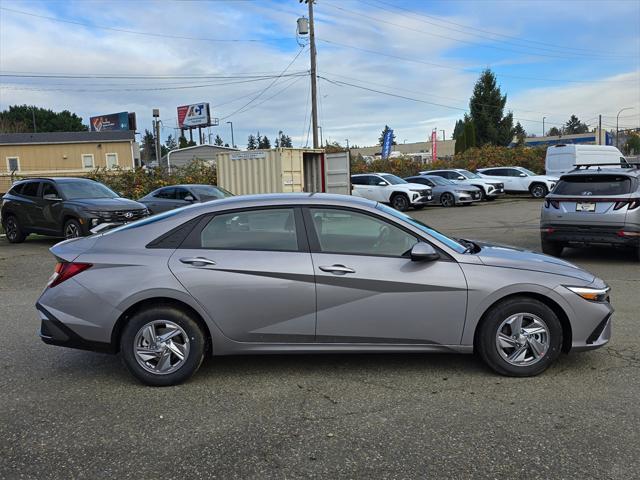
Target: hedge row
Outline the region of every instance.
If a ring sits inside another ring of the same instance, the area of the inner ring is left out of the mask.
[[[544,164],[546,149],[542,148],[512,148],[493,146],[486,146],[478,148],[471,148],[460,154],[456,155],[450,160],[439,160],[431,164],[425,164],[419,161],[415,161],[407,157],[384,160],[378,159],[368,163],[363,160],[352,160],[351,169],[353,173],[387,172],[402,177],[417,175],[419,171],[429,169],[454,168],[463,168],[473,171],[479,168],[499,166],[521,166],[540,174],[544,173]]]
[[[125,170],[116,168],[112,170],[98,169],[88,174],[87,177],[99,181],[125,197],[133,199],[139,199],[155,189],[165,186],[179,184],[204,184],[217,185],[217,173],[215,168],[201,160],[195,160],[183,167],[172,167],[170,172],[164,168]]]

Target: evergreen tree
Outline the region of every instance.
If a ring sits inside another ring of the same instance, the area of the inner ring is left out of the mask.
[[[387,125],[385,125],[384,129],[383,129],[379,138],[379,145],[382,146],[384,142],[384,137],[386,133],[391,128]],[[393,134],[392,135],[392,145],[397,145],[395,133]]]
[[[554,126],[550,129],[549,130],[547,134],[549,136],[561,136],[562,133],[561,130]]]
[[[516,126],[514,128],[514,135],[516,138],[516,145],[519,146],[524,146],[525,142],[526,134],[526,132],[520,123],[521,122],[517,122]]]
[[[476,146],[476,134],[473,122],[469,116],[465,114],[463,119],[457,121],[454,130],[454,138],[456,142],[455,144],[454,153],[456,154],[464,152],[465,150]]]
[[[178,148],[185,148],[190,146],[194,146],[196,145],[195,141],[186,140],[188,139],[183,135],[181,135],[178,140]]]
[[[174,137],[170,134],[167,138],[164,146],[166,147],[167,151],[171,151],[177,149],[178,145]]]
[[[277,149],[279,147],[286,148],[292,148],[292,141],[290,137],[286,135],[281,131],[279,131],[276,139],[274,143],[274,145]]]
[[[261,137],[259,135],[258,140],[258,148],[261,149],[269,149],[271,148],[271,144],[269,139],[266,135]]]
[[[258,148],[258,143],[256,137],[252,134],[248,135],[247,150],[253,150]]]
[[[218,146],[222,146],[224,143],[223,139],[218,135],[217,134],[214,140],[214,144]]]
[[[577,134],[586,133],[589,131],[589,127],[585,124],[580,121],[577,116],[571,115],[569,121],[565,124],[564,129],[564,133],[568,135],[569,134]]]
[[[504,108],[508,97],[502,94],[499,86],[497,86],[496,77],[490,69],[485,69],[475,85],[470,102],[470,114],[475,130],[476,144],[480,146],[488,144],[507,146],[513,138],[513,116],[511,112],[504,116]]]
[[[156,160],[155,145],[155,138],[151,131],[145,128],[145,132],[142,139],[141,150],[141,158],[144,163],[147,164]]]

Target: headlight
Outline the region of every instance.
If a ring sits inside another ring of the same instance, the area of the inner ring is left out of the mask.
[[[586,300],[594,302],[604,302],[607,298],[610,291],[610,287],[600,288],[583,287],[565,286],[569,290]]]
[[[105,212],[93,210],[86,210],[86,212],[92,216],[100,218],[104,217],[108,212]]]
[[[461,193],[463,194],[468,192],[465,190],[459,189],[455,189],[457,190],[453,190],[457,193]]]

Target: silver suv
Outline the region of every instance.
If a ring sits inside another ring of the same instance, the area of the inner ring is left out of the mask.
[[[443,170],[420,171],[421,175],[433,175],[445,178],[459,184],[475,186],[481,190],[482,200],[493,200],[498,197],[505,194],[504,182],[494,181],[484,178],[477,174],[464,169],[445,169]]]
[[[555,256],[560,256],[564,247],[570,245],[602,245],[633,248],[636,256],[640,259],[640,170],[637,165],[633,168],[596,168],[580,167],[562,176],[553,191],[546,197],[541,214],[541,240],[543,252]]]

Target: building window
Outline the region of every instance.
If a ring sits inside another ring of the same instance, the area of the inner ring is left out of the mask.
[[[95,165],[94,164],[94,155],[92,154],[83,154],[82,157],[82,165],[84,169],[93,169]]]
[[[108,169],[112,169],[118,166],[118,157],[117,153],[107,153],[106,156],[106,166]]]
[[[6,157],[7,171],[10,172],[16,171],[20,171],[20,168],[19,157]]]

